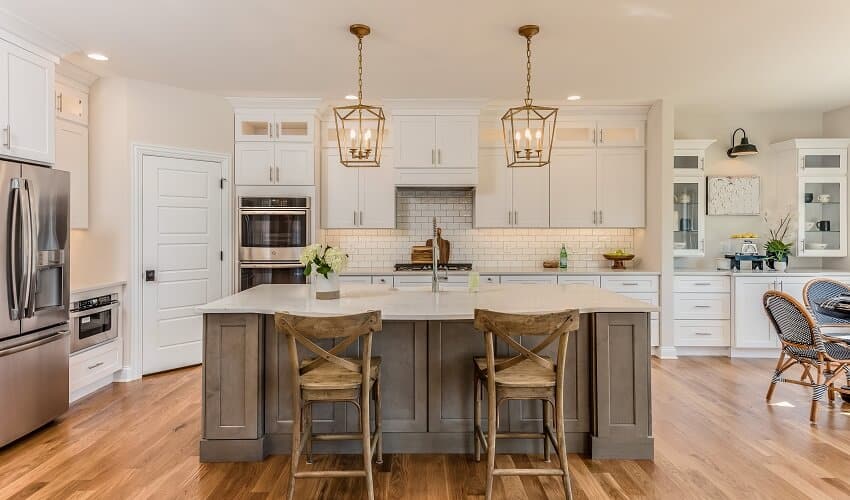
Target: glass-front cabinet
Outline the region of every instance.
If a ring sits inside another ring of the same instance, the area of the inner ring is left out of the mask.
[[[799,203],[798,216],[799,245],[796,253],[802,257],[834,257],[847,255],[846,243],[847,237],[846,178],[842,176],[825,176],[821,177],[805,176],[799,178]]]
[[[674,140],[674,175],[679,176],[702,176],[705,172],[705,161],[706,149],[716,140]]]
[[[820,149],[808,148],[799,150],[799,166],[801,175],[845,175],[847,171],[847,149]]]
[[[673,252],[674,256],[704,256],[705,220],[705,182],[703,177],[675,177],[673,184],[673,193],[674,247]]]

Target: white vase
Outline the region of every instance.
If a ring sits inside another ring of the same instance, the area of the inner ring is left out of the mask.
[[[776,271],[781,272],[785,272],[787,269],[787,263],[783,261],[777,261],[775,262],[774,263],[774,267]]]
[[[329,272],[326,278],[320,274],[315,274],[315,292],[316,298],[322,300],[337,299],[340,297],[339,288],[339,277],[337,273]]]

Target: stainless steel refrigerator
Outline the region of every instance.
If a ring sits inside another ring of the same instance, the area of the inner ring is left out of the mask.
[[[67,410],[69,397],[68,373],[69,351],[69,173],[49,168],[4,161],[0,161],[0,285],[0,302],[6,309],[0,308],[0,423],[0,447],[46,424]]]

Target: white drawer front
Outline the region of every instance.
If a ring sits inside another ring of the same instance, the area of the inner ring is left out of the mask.
[[[600,276],[559,276],[557,281],[559,285],[572,284],[586,284],[597,287],[601,287],[601,280]]]
[[[69,363],[69,387],[71,392],[86,386],[112,374],[121,369],[122,361],[121,344],[117,339],[109,343],[78,354],[71,357]]]
[[[480,278],[480,283],[483,284],[499,284],[500,282],[500,277],[497,275],[481,275]]]
[[[393,276],[371,276],[371,283],[378,285],[385,285],[389,287],[393,286]]]
[[[723,293],[676,293],[674,296],[674,319],[730,319],[730,295]]]
[[[658,304],[658,297],[657,293],[633,292],[618,292],[622,295],[645,302],[649,304],[657,306]],[[659,316],[659,312],[651,312],[651,319],[657,320]]]
[[[730,276],[676,276],[674,279],[674,292],[681,293],[729,293],[731,288],[730,280]]]
[[[658,292],[658,277],[656,276],[613,277],[609,276],[602,276],[601,283],[603,288],[618,292]]]
[[[502,275],[500,279],[502,284],[556,284],[557,280],[557,276],[553,275]]]
[[[709,347],[713,346],[726,347],[730,346],[730,325],[729,321],[721,320],[674,320],[675,342],[676,346],[696,346],[700,347],[704,346]]]
[[[397,276],[393,277],[393,282],[395,287],[413,287],[430,286],[432,279],[432,275],[428,273],[421,275]],[[443,279],[445,277],[444,273],[439,273],[440,281],[440,286],[459,287],[464,287],[468,286],[468,276],[464,274],[449,274],[447,280]]]
[[[360,276],[344,275],[339,277],[340,283],[344,283],[367,284],[372,284],[372,276]]]

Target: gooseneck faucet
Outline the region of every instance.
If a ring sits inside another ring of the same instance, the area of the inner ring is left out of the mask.
[[[432,220],[432,292],[435,293],[439,292],[439,285],[437,273],[439,258],[439,247],[437,221],[436,216],[434,216]]]

